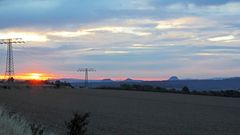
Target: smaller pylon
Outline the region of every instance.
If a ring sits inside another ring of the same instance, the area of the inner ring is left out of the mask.
[[[76,71],[78,72],[85,72],[85,88],[88,88],[88,83],[89,77],[88,73],[89,75],[89,72],[95,72],[97,71],[93,68],[81,68]]]

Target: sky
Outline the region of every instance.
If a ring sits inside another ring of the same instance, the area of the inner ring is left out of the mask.
[[[27,43],[14,45],[14,54],[15,70],[16,74],[30,73],[42,73],[54,76],[60,78],[83,78],[83,73],[77,73],[77,69],[86,67],[94,68],[98,71],[90,74],[91,79],[98,79],[111,78],[117,80],[127,78],[150,80],[160,80],[167,79],[171,76],[177,76],[180,78],[198,78],[231,77],[240,75],[240,0],[70,0],[0,0],[0,38],[23,38]],[[6,46],[0,45],[0,71],[3,75],[5,71]]]

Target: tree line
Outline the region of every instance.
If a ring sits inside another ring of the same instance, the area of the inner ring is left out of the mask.
[[[155,92],[172,93],[181,94],[198,95],[214,96],[227,97],[240,97],[240,91],[236,90],[229,90],[211,91],[197,91],[191,90],[186,86],[185,85],[182,89],[178,90],[174,88],[171,88],[155,87],[151,85],[147,85],[131,84],[121,84],[120,86],[116,87],[99,87],[96,89],[115,89],[122,90],[139,91]]]

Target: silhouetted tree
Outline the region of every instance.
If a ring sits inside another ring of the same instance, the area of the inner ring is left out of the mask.
[[[128,84],[122,84],[120,87],[120,89],[127,90],[132,90],[132,86]]]
[[[58,81],[55,81],[55,87],[58,88],[62,87],[75,88],[69,83],[64,81],[64,82],[59,81],[61,80],[56,80]]]
[[[185,85],[182,89],[182,92],[185,93],[190,93],[190,91],[188,87],[186,86]]]
[[[8,79],[7,82],[14,82],[14,78],[12,77]]]
[[[61,81],[57,80],[55,83],[55,87],[58,88],[60,88],[61,84]]]
[[[159,92],[174,93],[188,94],[193,95],[201,95],[214,96],[231,97],[240,97],[240,90],[233,90],[215,91],[190,91],[190,89],[186,86],[184,86],[181,90],[177,90],[173,88],[171,89],[160,87],[156,87],[149,85],[131,84],[122,84],[122,85],[115,87],[104,86],[96,88],[99,89],[113,89],[126,90],[143,91]]]

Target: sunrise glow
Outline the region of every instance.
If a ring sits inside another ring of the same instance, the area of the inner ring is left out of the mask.
[[[27,80],[45,80],[53,78],[53,76],[51,75],[49,75],[41,73],[30,73],[20,76],[16,76],[16,78]]]
[[[55,78],[55,76],[53,75],[42,73],[27,73],[23,74],[15,75],[14,78],[18,80],[46,80]],[[1,76],[0,77],[2,79],[4,79],[4,75],[3,75]]]
[[[41,78],[42,75],[41,74],[33,73],[31,74],[30,75],[31,79],[36,80],[42,79]]]

